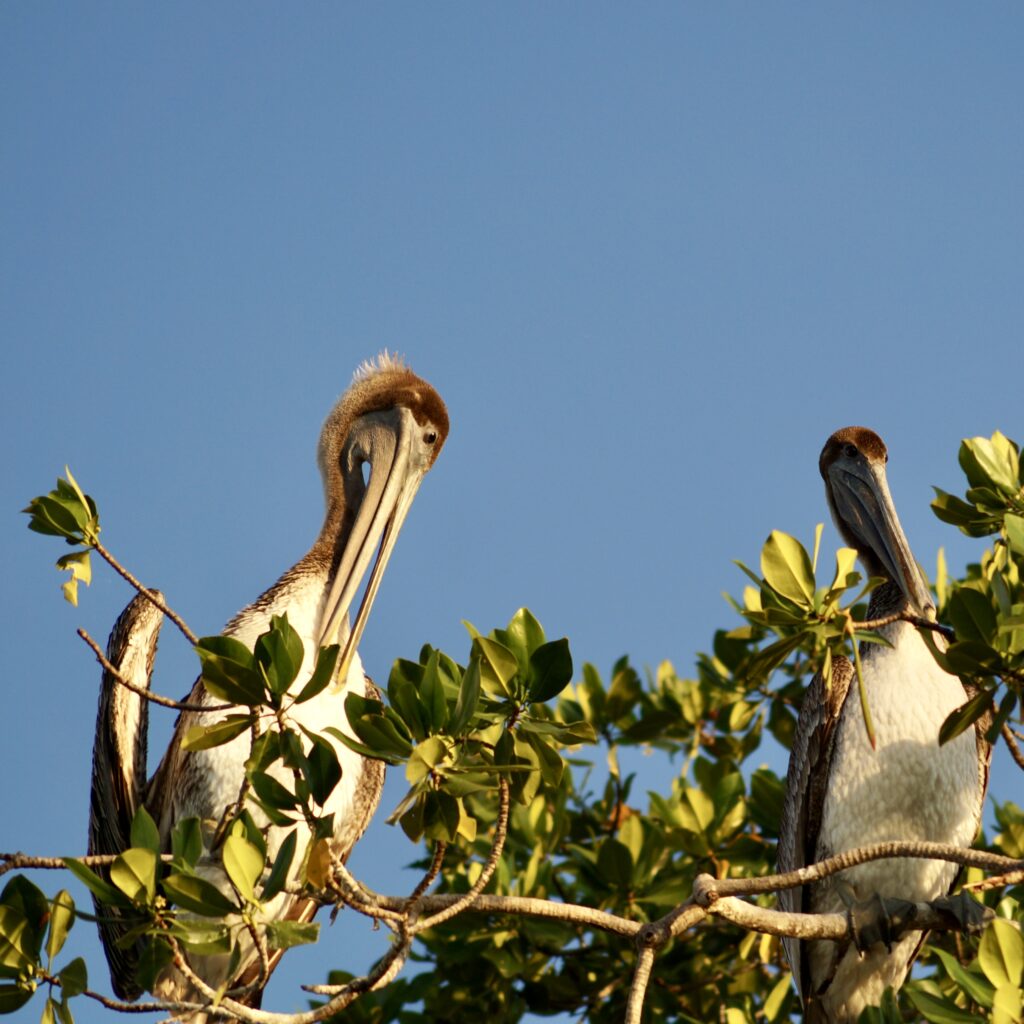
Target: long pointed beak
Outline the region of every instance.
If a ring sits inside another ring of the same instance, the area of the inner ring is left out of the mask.
[[[832,492],[836,507],[843,520],[863,544],[872,550],[888,571],[892,579],[898,583],[917,613],[929,619],[935,619],[935,604],[910,549],[891,498],[883,466],[871,464],[864,475],[841,469],[831,474]]]
[[[398,534],[426,470],[415,466],[412,457],[415,432],[403,416],[397,429],[381,424],[374,430],[369,461],[371,468],[370,477],[338,566],[334,574],[324,606],[318,643],[322,646],[337,642],[344,642],[337,678],[344,679],[359,641]],[[379,543],[379,548],[352,629],[347,630],[347,617],[360,581],[363,577]]]

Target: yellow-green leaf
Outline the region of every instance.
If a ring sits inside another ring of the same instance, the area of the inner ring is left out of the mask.
[[[1008,920],[996,918],[987,927],[979,945],[978,961],[986,977],[997,989],[1001,986],[1019,986],[1024,968],[1024,941],[1018,928]]]
[[[243,898],[249,902],[255,902],[254,889],[255,884],[262,874],[264,859],[260,852],[240,834],[232,833],[225,839],[222,858],[225,870]]]
[[[801,606],[810,607],[813,601],[815,586],[814,574],[807,552],[794,537],[774,529],[763,547],[761,555],[761,571],[766,582],[778,593]]]

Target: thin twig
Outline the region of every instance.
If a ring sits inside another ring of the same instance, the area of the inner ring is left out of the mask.
[[[502,777],[499,781],[500,800],[498,816],[495,827],[495,833],[488,859],[479,877],[470,890],[454,903],[431,916],[416,922],[412,930],[414,934],[447,921],[471,905],[488,883],[496,868],[506,839],[510,805],[508,781]]]
[[[897,621],[905,621],[919,628],[926,629],[939,633],[950,641],[955,641],[955,633],[953,629],[937,622],[912,613],[908,611],[901,611],[871,620],[859,621],[853,620],[853,628],[859,631],[872,631],[880,629]]]
[[[414,906],[420,898],[439,875],[447,848],[447,844],[443,841],[438,841],[435,846],[433,857],[428,869],[408,898],[408,904],[410,908]]]
[[[119,672],[107,658],[98,644],[84,628],[79,628],[76,632],[91,649],[102,666],[118,683],[139,696],[161,706],[180,711],[199,712],[217,712],[231,709],[238,706],[229,704],[211,705],[192,704],[173,700],[159,695],[128,680]]]
[[[96,551],[111,567],[176,625],[192,646],[198,644],[198,637],[194,634],[181,617],[170,608],[163,599],[153,591],[146,587],[128,570],[122,566],[98,539],[93,539],[93,546]]]
[[[1013,759],[1020,768],[1024,771],[1024,752],[1022,752],[1013,734],[1007,723],[1003,723],[1001,732]]]

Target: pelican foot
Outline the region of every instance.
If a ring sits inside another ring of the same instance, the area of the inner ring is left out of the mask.
[[[890,952],[894,942],[898,940],[916,916],[916,906],[913,902],[894,897],[883,897],[877,893],[863,900],[851,900],[847,902],[847,912],[854,944],[862,956],[874,945],[882,942]]]
[[[995,916],[994,911],[965,892],[962,891],[956,895],[943,897],[930,901],[930,906],[959,927],[960,931],[973,933],[981,931],[990,920]]]

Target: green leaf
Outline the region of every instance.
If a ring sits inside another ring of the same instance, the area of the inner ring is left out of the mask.
[[[626,890],[631,887],[633,872],[633,859],[628,848],[621,842],[613,837],[608,837],[601,844],[598,851],[597,868],[601,876],[610,887]]]
[[[1024,517],[1014,514],[1007,514],[1004,518],[1004,528],[1008,545],[1017,555],[1024,556]]]
[[[936,998],[918,989],[910,988],[906,992],[917,1011],[933,1024],[978,1024],[976,1016],[969,1012],[962,1010],[949,1000]]]
[[[1002,918],[996,918],[988,925],[979,943],[978,961],[986,977],[997,989],[1003,985],[1019,986],[1024,968],[1024,941],[1017,926]]]
[[[409,782],[414,785],[429,776],[432,770],[447,757],[447,748],[443,740],[438,737],[430,737],[415,747],[406,766],[406,776]]]
[[[34,988],[24,988],[19,985],[0,984],[0,1016],[12,1013],[24,1006],[34,996]]]
[[[263,680],[257,668],[254,655],[241,641],[229,636],[202,637],[195,646],[202,664],[202,677],[205,688],[216,698],[232,703],[253,706],[263,703],[264,693]]]
[[[504,632],[513,650],[521,650],[525,656],[524,661],[531,658],[534,651],[544,644],[546,638],[542,626],[527,608],[523,607],[517,610]]]
[[[140,805],[133,816],[130,833],[130,843],[132,847],[148,848],[159,854],[161,845],[157,826],[145,807]]]
[[[530,655],[530,665],[533,677],[528,692],[528,700],[532,702],[543,702],[551,699],[561,693],[571,680],[573,668],[568,639],[564,638],[537,647]]]
[[[960,587],[951,595],[947,608],[946,614],[956,633],[958,641],[972,641],[992,645],[997,633],[996,617],[989,597],[972,588]]]
[[[52,901],[46,947],[47,956],[51,962],[59,954],[74,923],[75,917],[75,904],[68,890],[60,890]]]
[[[463,735],[472,723],[479,701],[481,683],[480,658],[477,654],[470,658],[469,664],[463,676],[455,708],[447,727],[450,734],[457,737]]]
[[[172,902],[183,909],[207,917],[220,917],[237,912],[239,908],[231,901],[213,884],[198,876],[173,873],[162,882],[163,889]]]
[[[976,1002],[987,1008],[991,1007],[995,990],[991,983],[977,973],[962,966],[957,959],[942,949],[933,946],[933,951],[939,958],[948,976]]]
[[[310,787],[310,791],[315,801],[323,807],[341,779],[342,771],[335,748],[326,740],[311,731],[302,729],[312,744],[306,758],[305,776]]]
[[[34,947],[33,932],[28,921],[19,909],[5,905],[0,905],[0,967],[11,968],[20,973],[24,969],[37,961],[37,951]]]
[[[939,736],[939,746],[944,745],[967,729],[992,708],[992,696],[989,690],[979,690],[972,698],[949,714],[941,726]]]
[[[298,801],[295,795],[274,776],[261,772],[256,771],[248,773],[249,780],[258,797],[271,807],[277,810],[290,810],[297,806]]]
[[[561,780],[565,768],[565,764],[557,750],[534,732],[523,732],[517,738],[517,750],[520,742],[526,741],[537,756],[540,764],[541,775],[545,783],[553,787],[557,787]]]
[[[304,703],[320,693],[333,681],[341,648],[337,643],[319,649],[312,675],[295,700],[296,704]]]
[[[87,967],[83,958],[77,957],[68,963],[58,974],[61,981],[62,994],[66,998],[71,998],[84,992],[88,986]]]
[[[200,819],[196,817],[189,817],[177,820],[171,835],[171,845],[172,855],[176,858],[191,866],[196,864],[203,852],[203,846]]]
[[[225,870],[238,891],[247,902],[255,902],[254,885],[262,874],[264,859],[260,851],[242,836],[234,831],[226,837],[223,846],[222,859]]]
[[[441,680],[439,672],[439,652],[433,650],[430,655],[420,685],[420,696],[427,715],[426,723],[429,735],[444,730],[447,719],[447,703],[444,686]]]
[[[761,557],[761,569],[764,579],[773,590],[802,607],[812,607],[815,590],[815,582],[810,560],[804,547],[792,536],[776,530],[771,533],[762,550]]]
[[[230,714],[212,724],[206,725],[195,725],[189,728],[181,745],[183,751],[196,751],[209,749],[229,743],[251,727],[253,719],[252,714]]]
[[[263,668],[268,687],[276,695],[283,695],[297,676],[303,660],[304,652],[302,641],[298,633],[289,623],[286,614],[271,617],[270,628],[257,639],[254,651],[256,661]]]
[[[152,903],[156,891],[156,874],[159,861],[158,855],[152,849],[132,847],[117,857],[110,869],[110,881],[134,902]]]
[[[482,657],[481,666],[482,678],[496,684],[500,692],[505,696],[512,696],[509,684],[519,671],[519,664],[514,654],[501,643],[486,637],[478,637],[474,642]]]
[[[282,920],[271,920],[266,923],[266,932],[269,945],[273,949],[285,949],[304,944],[309,944],[317,942],[319,934],[319,924],[315,922],[302,922]]]
[[[68,870],[81,882],[103,903],[115,906],[125,907],[129,905],[129,901],[121,891],[100,877],[87,866],[74,858],[64,858],[64,863]]]
[[[269,875],[263,887],[262,898],[264,902],[268,901],[278,894],[287,884],[289,873],[297,845],[297,833],[294,828],[286,836],[282,842]]]

